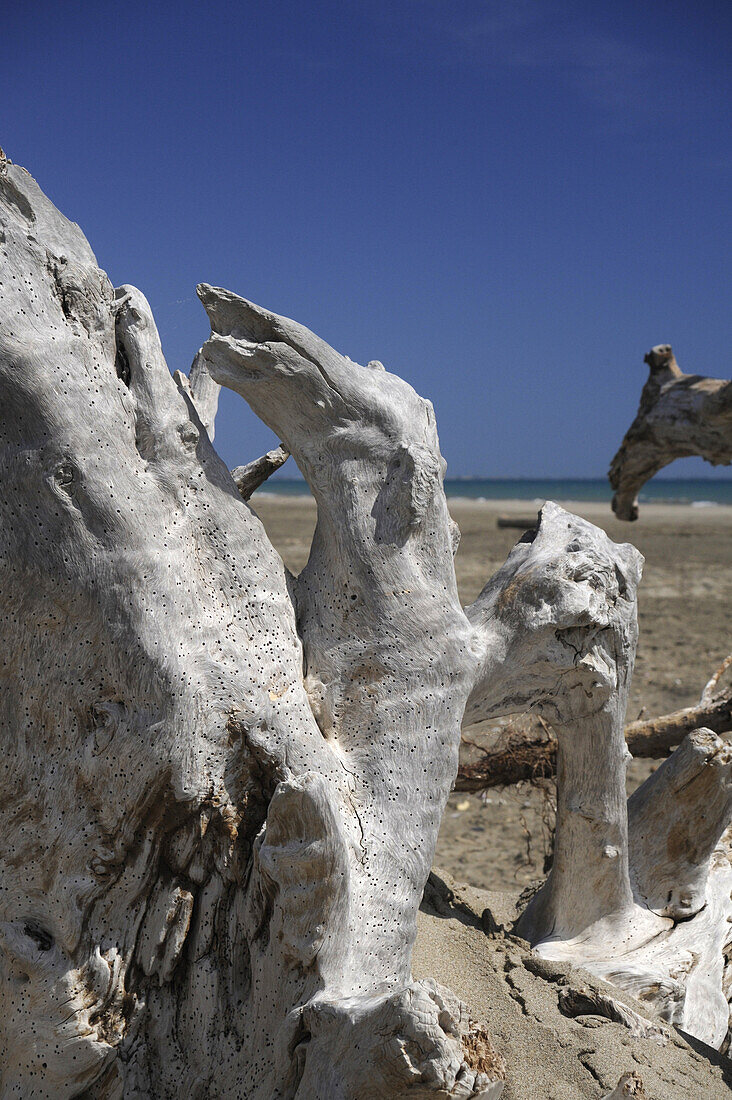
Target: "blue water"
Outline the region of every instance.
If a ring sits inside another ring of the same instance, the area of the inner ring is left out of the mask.
[[[496,500],[517,499],[531,501],[557,500],[592,501],[610,501],[612,493],[607,479],[480,479],[476,478],[448,479],[444,482],[447,496],[453,498]],[[714,504],[732,505],[732,479],[678,479],[665,478],[652,480],[646,484],[640,494],[640,502]],[[309,493],[306,483],[299,479],[272,478],[258,494],[266,492],[287,496],[303,496]]]
[[[606,479],[446,479],[445,486],[448,497],[461,497],[473,499],[499,500],[503,499],[542,500],[611,501],[612,491]],[[653,479],[645,485],[639,495],[640,502],[673,503],[711,503],[732,505],[732,479],[669,479]]]

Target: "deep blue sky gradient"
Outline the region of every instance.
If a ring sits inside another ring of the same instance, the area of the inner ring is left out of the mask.
[[[225,286],[306,324],[358,362],[378,358],[435,403],[443,450],[452,476],[601,476],[633,415],[646,373],[642,357],[651,344],[671,342],[685,370],[729,377],[730,180],[732,176],[730,130],[732,7],[728,2],[504,0],[333,0],[245,2],[42,2],[3,11],[0,142],[11,159],[27,167],[60,209],[80,223],[113,283],[133,282],[151,299],[171,369],[187,367],[209,329],[193,288],[202,280]],[[273,441],[237,397],[226,394],[217,427],[217,446],[230,465],[249,461]],[[669,468],[669,476],[731,476],[690,459]]]

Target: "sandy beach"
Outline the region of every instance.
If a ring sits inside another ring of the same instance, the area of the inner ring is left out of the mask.
[[[614,518],[608,504],[562,501],[558,503],[603,528],[614,541],[633,543],[646,558],[639,594],[640,636],[627,720],[669,712],[697,701],[707,679],[731,648],[727,611],[732,604],[732,507],[644,504],[637,523],[621,523]],[[545,791],[527,783],[517,787],[490,790],[484,795],[453,794],[448,803],[434,863],[459,880],[487,890],[515,889],[540,877],[552,820],[551,783]],[[530,501],[471,501],[452,498],[449,507],[463,534],[455,563],[462,603],[471,602],[520,536],[520,530],[497,528],[497,516],[532,517],[538,507]],[[296,573],[305,565],[316,516],[313,499],[257,493],[251,502],[289,568]],[[647,776],[654,762],[641,760],[629,765],[629,789]]]

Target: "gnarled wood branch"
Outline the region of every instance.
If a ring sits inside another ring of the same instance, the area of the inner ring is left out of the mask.
[[[681,745],[629,798],[630,861],[635,892],[650,910],[678,920],[688,919],[700,911],[706,900],[706,889],[713,854],[732,817],[732,748],[709,730],[699,729],[690,734]]]
[[[473,761],[461,763],[455,785],[456,791],[473,791],[535,779],[548,778],[556,774],[557,742],[543,722],[540,729],[525,731],[506,728],[488,745],[478,744],[482,755]],[[633,757],[660,758],[679,745],[689,733],[704,726],[717,734],[732,733],[732,686],[714,692],[719,679],[731,661],[728,657],[705,687],[698,704],[655,718],[635,721],[624,726],[626,743]]]
[[[278,469],[286,462],[290,452],[280,444],[277,448],[270,450],[264,455],[246,465],[237,467],[231,471],[232,477],[244,501],[248,501],[256,490]]]
[[[609,477],[614,492],[612,507],[619,519],[632,521],[638,518],[638,494],[643,485],[659,471],[677,458],[699,455],[713,465],[729,465],[732,461],[732,382],[695,375],[686,375],[679,368],[670,345],[657,345],[644,358],[650,369],[650,375],[642,391],[638,412],[611,463]]]
[[[178,386],[190,399],[200,420],[212,443],[215,436],[215,419],[217,411],[220,392],[220,387],[211,377],[206,368],[200,349],[193,361],[188,376],[177,370],[172,377]]]

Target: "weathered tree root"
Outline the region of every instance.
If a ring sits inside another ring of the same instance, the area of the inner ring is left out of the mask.
[[[443,469],[432,406],[378,364],[360,368],[300,325],[210,285],[198,289],[213,328],[188,380],[170,378],[148,302],[135,287],[112,288],[78,227],[59,214],[27,173],[3,160],[0,164],[0,435],[5,476],[0,506],[1,614],[6,627],[0,710],[0,1097],[142,1100],[180,1095],[258,1100],[367,1100],[498,1097],[504,1084],[500,1056],[452,993],[410,975],[417,912],[458,759],[461,721],[536,707],[559,731],[560,818],[554,874],[532,917],[553,908],[563,937],[632,908],[622,767],[623,713],[635,644],[635,595],[641,556],[550,502],[470,609],[459,607],[453,564],[455,537],[442,486]],[[292,579],[210,442],[220,384],[240,392],[293,456],[318,502],[318,520],[308,565]],[[646,910],[633,935],[673,921]],[[583,786],[587,812],[578,812],[569,789]]]
[[[485,680],[479,677],[464,713],[468,722],[531,707],[553,726],[557,740],[557,807],[553,865],[547,879],[521,916],[516,930],[546,957],[571,961],[649,1001],[665,1019],[717,1049],[728,1039],[726,955],[732,941],[732,866],[719,842],[732,817],[730,749],[710,730],[695,730],[627,802],[624,771],[630,755],[624,738],[624,719],[637,639],[636,590],[642,559],[631,547],[613,547],[613,560],[596,540],[590,557],[578,517],[566,517],[554,527],[527,533],[467,613],[474,623],[489,620]],[[589,582],[590,602],[583,606],[586,588],[573,589],[574,579]],[[724,668],[724,663],[703,691],[707,701]],[[572,661],[561,671],[560,647],[571,649]],[[517,612],[522,621],[522,630],[510,630]],[[524,589],[534,602],[530,611],[522,599]],[[522,556],[531,562],[524,573]]]
[[[478,759],[460,763],[454,790],[461,792],[466,791],[471,792],[483,790],[493,787],[511,785],[521,782],[550,778],[556,774],[557,741],[540,727],[531,732],[517,731],[510,728],[503,730],[490,746],[477,744],[481,754]],[[473,746],[477,743],[469,740]]]
[[[499,1095],[501,1060],[475,1056],[491,1046],[451,994],[409,976],[417,910],[457,761],[460,719],[479,664],[469,623],[458,602],[438,443],[431,407],[395,376],[351,363],[305,329],[221,290],[201,289],[214,328],[188,379],[170,378],[148,303],[135,287],[112,289],[79,229],[59,214],[22,168],[0,165],[0,436],[3,458],[0,609],[7,628],[0,711],[0,1097],[217,1097],[293,1100]],[[309,565],[294,582],[209,441],[221,381],[244,393],[297,459],[318,499],[319,520]]]
[[[612,507],[619,519],[633,521],[638,517],[638,494],[643,485],[659,471],[677,458],[698,455],[713,465],[728,465],[732,460],[732,382],[695,375],[686,375],[680,370],[669,345],[657,345],[644,358],[650,369],[650,375],[642,391],[638,412],[611,463],[609,477],[614,492]]]

